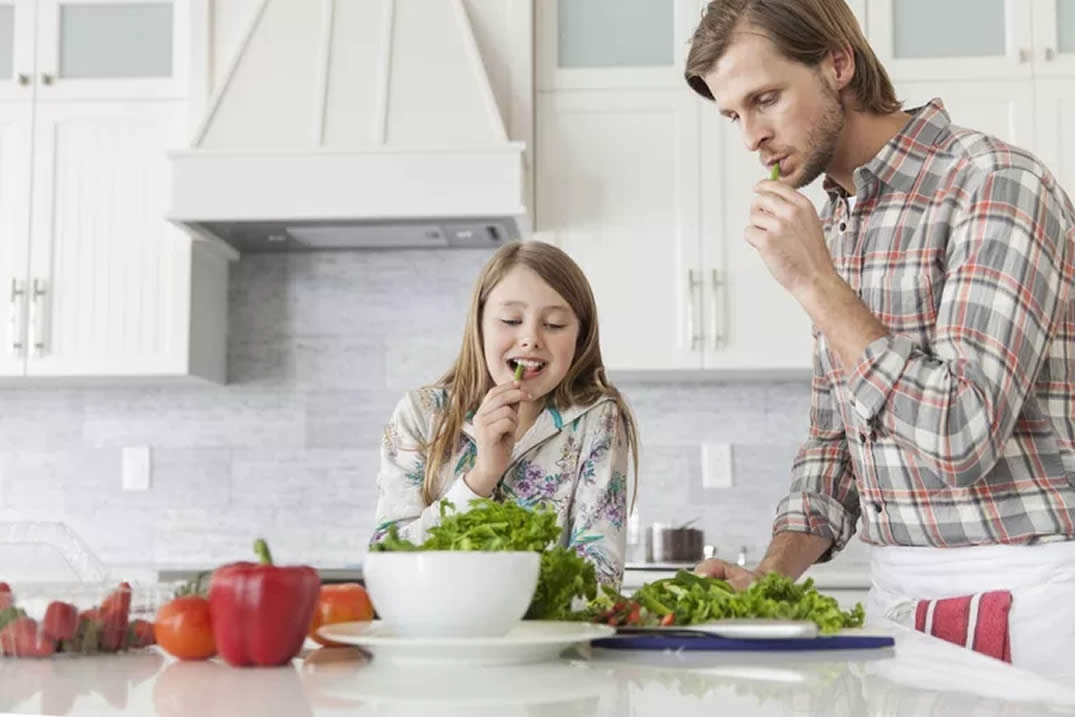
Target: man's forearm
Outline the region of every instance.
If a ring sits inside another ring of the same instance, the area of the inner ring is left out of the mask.
[[[833,543],[832,539],[807,533],[797,532],[780,532],[773,537],[765,556],[758,566],[757,571],[763,574],[776,572],[796,580],[827,551]]]
[[[867,347],[876,340],[889,334],[888,330],[873,314],[846,282],[836,274],[813,284],[797,298],[819,330],[825,337],[831,350],[836,354],[845,372],[853,371],[862,357]]]

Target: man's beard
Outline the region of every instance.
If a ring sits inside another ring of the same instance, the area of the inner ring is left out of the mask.
[[[846,113],[838,94],[826,85],[821,84],[826,100],[822,115],[818,123],[807,132],[807,143],[808,152],[800,179],[796,183],[796,188],[801,188],[810,184],[827,169],[833,158],[840,135],[846,123]]]

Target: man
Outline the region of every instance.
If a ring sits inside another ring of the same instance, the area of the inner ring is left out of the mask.
[[[770,570],[797,578],[813,563],[828,560],[849,541],[861,519],[862,540],[874,546],[868,617],[904,620],[917,602],[1000,590],[1011,599],[1007,629],[1013,663],[1056,675],[1075,670],[1067,656],[1075,645],[1075,312],[1071,287],[1075,278],[1075,210],[1050,173],[1032,154],[951,123],[940,99],[906,113],[844,0],[713,0],[695,33],[685,70],[688,84],[738,127],[746,144],[768,168],[778,163],[781,179],[757,184],[745,234],[778,282],[800,303],[815,325],[816,343],[809,436],[794,462],[790,494],[778,505],[772,542],[758,568],[752,571],[712,559],[697,568],[741,587]],[[820,220],[810,201],[797,191],[823,173],[829,200]]]

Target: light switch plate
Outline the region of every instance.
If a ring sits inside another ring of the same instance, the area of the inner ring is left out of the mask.
[[[702,484],[704,489],[727,488],[733,487],[732,445],[728,443],[702,443],[701,450]]]
[[[124,491],[149,491],[151,474],[151,460],[150,447],[146,445],[124,447],[122,453],[122,486]]]

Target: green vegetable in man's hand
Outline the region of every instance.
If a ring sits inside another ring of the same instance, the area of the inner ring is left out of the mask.
[[[781,172],[779,163],[774,163],[772,166],[769,177],[770,180],[775,181],[779,179],[781,175]]]

